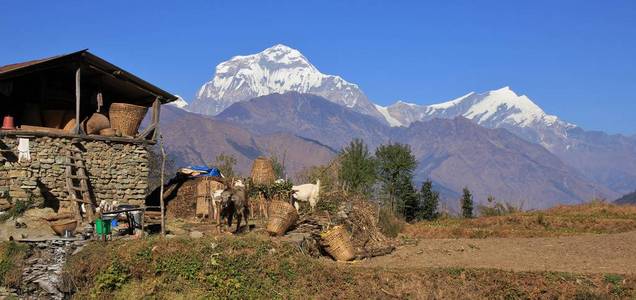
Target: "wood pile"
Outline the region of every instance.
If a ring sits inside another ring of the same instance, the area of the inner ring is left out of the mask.
[[[293,229],[288,232],[289,239],[298,244],[302,252],[314,256],[324,255],[324,244],[322,246],[321,233],[330,228],[337,225],[344,225],[348,232],[351,234],[352,242],[356,251],[356,259],[361,259],[384,255],[391,253],[395,248],[396,242],[382,234],[377,221],[377,206],[365,200],[354,200],[341,203],[337,216],[331,217],[327,212],[318,212],[311,214],[303,214]]]

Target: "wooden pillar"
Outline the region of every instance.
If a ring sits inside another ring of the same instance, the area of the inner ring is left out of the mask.
[[[153,104],[153,108],[152,123],[154,124],[155,128],[153,134],[152,140],[156,141],[159,137],[159,131],[160,113],[161,101],[160,103],[159,98],[156,98]]]
[[[166,155],[165,150],[163,144],[163,140],[161,136],[156,132],[159,132],[159,127],[155,128],[155,135],[157,135],[159,139],[159,143],[162,156],[161,168],[160,173],[160,198],[161,220],[161,236],[165,236],[166,232],[165,231],[165,216],[164,193],[164,179],[165,167]]]
[[[75,73],[75,94],[76,106],[75,123],[74,134],[79,134],[80,128],[80,92],[81,94],[80,87],[80,77],[81,69],[82,68],[78,67]]]

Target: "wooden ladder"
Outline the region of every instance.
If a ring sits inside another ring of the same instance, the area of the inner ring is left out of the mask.
[[[93,222],[95,218],[94,213],[94,205],[89,192],[87,177],[85,167],[85,162],[82,156],[82,151],[77,145],[77,143],[72,143],[67,148],[65,168],[66,187],[73,212],[77,221],[81,223],[86,218],[88,222]],[[82,214],[81,205],[83,204],[87,215],[83,216]]]

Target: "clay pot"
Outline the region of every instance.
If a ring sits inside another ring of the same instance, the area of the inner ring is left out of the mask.
[[[97,113],[93,113],[91,117],[86,121],[85,125],[85,129],[87,134],[95,134],[99,132],[101,130],[110,127],[110,123],[108,118],[103,114],[96,112]]]

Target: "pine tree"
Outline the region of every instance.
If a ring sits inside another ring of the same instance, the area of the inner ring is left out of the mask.
[[[367,194],[371,191],[371,187],[376,183],[376,174],[375,161],[364,142],[360,139],[355,139],[350,142],[350,144],[342,149],[340,153],[340,169],[338,173],[339,179],[345,186],[350,191]]]
[[[421,209],[420,213],[418,217],[428,220],[432,220],[438,217],[438,212],[437,212],[439,201],[439,193],[432,190],[432,181],[428,178],[422,185],[419,195],[420,195]]]
[[[413,186],[411,178],[402,178],[401,183],[399,181],[397,190],[399,194],[397,195],[398,199],[401,199],[401,204],[402,202],[404,207],[403,209],[404,213],[403,214],[406,221],[409,222],[415,220],[421,209],[419,198],[417,192]]]
[[[463,190],[463,195],[461,200],[462,216],[465,218],[472,218],[473,216],[473,197],[471,193],[467,187],[466,186]]]
[[[395,144],[380,145],[376,150],[375,154],[377,162],[377,175],[384,193],[388,197],[387,201],[391,209],[395,213],[400,213],[407,218],[407,203],[409,211],[414,208],[413,197],[417,201],[416,193],[412,184],[413,172],[417,165],[417,161],[412,154],[409,146],[404,144],[395,143]],[[413,212],[408,212],[409,217]]]

